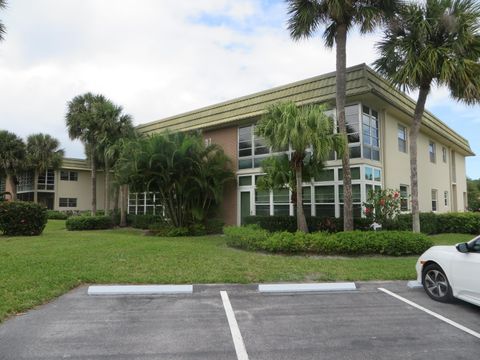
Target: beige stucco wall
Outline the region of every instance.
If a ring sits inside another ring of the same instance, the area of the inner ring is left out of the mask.
[[[70,170],[78,172],[78,181],[68,181],[60,180],[60,171],[56,171],[56,179],[57,189],[55,193],[55,210],[65,211],[66,210],[79,210],[77,211],[91,210],[91,203],[92,199],[91,192],[91,172],[87,170]],[[104,210],[104,176],[103,172],[97,172],[97,210]],[[73,208],[59,207],[59,198],[77,198],[77,207]],[[113,196],[111,196],[111,208],[113,208]]]
[[[232,170],[236,172],[237,166],[237,126],[232,127],[212,130],[203,131],[203,135],[205,139],[210,139],[211,143],[220,145],[223,149],[225,153],[232,161]],[[233,181],[225,186],[223,202],[221,206],[221,212],[220,210],[221,217],[227,225],[236,225],[237,221],[237,192],[236,181]]]
[[[424,212],[428,212],[432,210],[432,201],[431,194],[433,189],[437,189],[437,212],[441,213],[455,210],[452,201],[454,197],[452,193],[451,170],[451,150],[443,139],[421,132],[418,139],[418,172],[419,194],[419,203],[420,211]],[[406,126],[408,131],[410,127],[405,123],[400,121],[386,110],[385,114],[384,131],[385,129],[384,151],[384,184],[386,188],[399,189],[399,185],[408,185],[410,190],[410,172],[409,153],[404,153],[398,150],[397,128],[399,124]],[[465,157],[456,153],[456,162],[457,184],[457,207],[458,211],[464,211],[463,193],[466,189]],[[429,142],[432,141],[436,144],[436,163],[431,163],[429,155]],[[447,162],[444,163],[442,157],[442,147],[447,148]],[[446,207],[444,200],[444,192],[448,191],[448,201]]]

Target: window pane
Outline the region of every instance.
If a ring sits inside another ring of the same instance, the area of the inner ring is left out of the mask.
[[[380,182],[381,180],[381,171],[378,169],[374,169],[374,181],[376,181]]]
[[[250,176],[242,176],[240,177],[239,178],[239,186],[247,186],[252,185],[252,177]]]
[[[269,203],[270,201],[270,193],[269,191],[259,190],[257,189],[255,192],[255,202],[258,203]]]
[[[353,167],[355,168],[351,168],[351,176],[352,180],[360,180],[360,168],[358,167]],[[343,169],[339,168],[341,169],[338,169],[338,174],[339,180],[343,180]]]
[[[274,205],[274,215],[289,216],[290,214],[290,206],[288,205]]]
[[[311,190],[310,186],[306,186],[308,187],[303,187],[302,192],[302,196],[303,204],[307,204],[311,203]]]
[[[352,187],[352,201],[355,202],[360,202],[361,200],[361,185],[359,184],[353,184]],[[340,203],[343,203],[344,202],[344,198],[343,185],[339,185],[339,197]]]
[[[252,159],[250,158],[248,159],[239,159],[239,169],[252,168]]]
[[[289,190],[287,189],[282,189],[278,190],[274,190],[273,193],[273,202],[276,203],[289,203]]]
[[[353,133],[355,134],[349,134],[348,137],[348,142],[351,143],[358,143],[360,141],[360,137],[358,133]]]
[[[372,149],[372,160],[374,160],[379,161],[380,159],[380,155],[379,151],[374,149],[373,151]]]
[[[315,177],[315,181],[334,181],[334,170],[332,169],[324,169],[319,173],[317,177]]]
[[[373,169],[369,167],[365,167],[365,179],[368,180],[373,180]]]
[[[315,202],[318,203],[334,203],[335,201],[335,192],[333,184],[332,186],[316,186],[315,189]]]
[[[331,205],[316,205],[316,216],[319,217],[335,217],[335,205],[333,204]]]
[[[361,157],[361,153],[360,146],[354,146],[356,147],[351,147],[349,148],[350,154],[350,158],[359,158]]]
[[[256,205],[255,210],[256,208],[256,215],[265,216],[269,216],[270,214],[270,206],[268,205]]]
[[[239,152],[239,157],[244,157],[253,155],[252,154],[252,149],[250,148],[246,148],[244,149],[240,149]]]

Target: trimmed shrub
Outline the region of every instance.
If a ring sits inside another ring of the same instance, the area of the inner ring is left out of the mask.
[[[149,230],[150,234],[162,237],[179,237],[191,235],[192,230],[184,227],[180,227],[178,228],[170,224],[163,223],[150,224]]]
[[[43,206],[30,202],[15,201],[11,202],[0,202],[0,229],[6,236],[33,236],[40,235],[43,231],[47,222],[47,210]]]
[[[416,234],[411,232],[391,231],[366,232],[364,231],[342,232],[331,234],[324,232],[319,232],[307,234],[300,232],[292,233],[286,231],[282,232],[270,233],[258,226],[252,225],[244,227],[228,227],[224,229],[227,240],[227,245],[247,250],[257,250],[278,253],[294,254],[303,253],[326,255],[374,255],[403,256],[421,254],[434,244],[425,234]]]
[[[65,220],[69,217],[68,216],[66,213],[58,211],[52,210],[47,210],[47,218],[53,220]]]
[[[441,214],[437,215],[437,220],[436,225],[437,229],[437,233],[466,233],[476,235],[480,234],[480,213],[476,212],[465,212],[463,213],[449,213]]]
[[[223,228],[225,224],[222,220],[217,218],[212,218],[214,219],[207,219],[205,223],[205,229],[207,234],[222,234],[223,232]]]
[[[223,231],[226,236],[226,241],[229,246],[247,250],[263,250],[263,244],[269,236],[269,232],[256,225],[248,225],[241,227],[231,226],[225,227]]]
[[[66,226],[67,230],[71,231],[90,230],[96,230],[109,229],[113,227],[113,219],[109,216],[73,216],[68,218],[66,222]]]

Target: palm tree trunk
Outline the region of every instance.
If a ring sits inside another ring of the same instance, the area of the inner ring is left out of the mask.
[[[128,195],[128,186],[126,185],[121,185],[120,188],[120,196],[121,200],[120,213],[120,227],[126,227],[127,225],[127,215]]]
[[[96,175],[97,171],[95,158],[96,150],[94,146],[92,146],[91,149],[91,181],[92,193],[91,212],[92,216],[96,216],[97,205],[96,207],[97,201],[97,184]]]
[[[13,175],[7,175],[6,182],[6,192],[9,192],[10,194],[10,199],[11,201],[15,201],[16,199],[16,185],[15,176]]]
[[[117,184],[114,189],[114,196],[113,201],[114,205],[114,209],[113,209],[115,214],[118,213],[119,207],[119,200],[120,190]]]
[[[302,175],[302,167],[297,165],[295,170],[296,180],[296,187],[297,191],[296,202],[297,226],[297,230],[308,233],[308,228],[304,212],[303,205],[303,195],[302,186],[303,182]]]
[[[410,129],[410,142],[409,146],[410,154],[411,189],[412,205],[412,228],[413,232],[420,232],[419,202],[418,201],[418,186],[417,151],[417,141],[421,123],[425,108],[426,100],[431,87],[429,86],[422,86],[420,89],[415,109],[412,127]]]
[[[348,144],[345,114],[346,92],[346,53],[347,27],[343,24],[339,24],[335,38],[336,44],[336,104],[337,120],[340,133],[344,135],[345,139]],[[349,151],[348,146],[342,157],[343,177],[344,209],[343,213],[344,223],[344,231],[353,231],[353,214],[352,193],[351,176]]]
[[[104,211],[106,216],[109,216],[110,200],[109,171],[109,167],[108,160],[105,156],[105,164],[104,169],[105,173],[104,178]]]

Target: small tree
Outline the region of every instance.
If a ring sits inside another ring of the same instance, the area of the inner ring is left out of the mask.
[[[25,144],[22,139],[13,133],[2,130],[0,132],[0,176],[5,177],[10,184],[10,186],[13,192],[12,199],[15,200],[16,193],[15,192],[15,178],[18,172],[25,168]]]
[[[364,203],[366,217],[372,221],[376,222],[383,225],[386,221],[394,219],[401,211],[401,197],[399,191],[390,189],[383,189],[379,190],[369,190],[367,202]]]
[[[345,147],[345,138],[341,135],[335,134],[333,120],[325,114],[325,106],[311,105],[299,107],[292,101],[271,106],[256,126],[256,134],[264,139],[273,151],[281,151],[290,147],[292,151],[291,156],[288,161],[291,172],[287,172],[285,160],[273,160],[266,164],[266,170],[272,180],[271,185],[277,186],[281,181],[285,181],[284,187],[289,187],[296,195],[297,229],[308,233],[308,229],[303,208],[302,189],[303,178],[307,168],[314,168],[321,169],[324,162],[332,151],[342,154]]]

